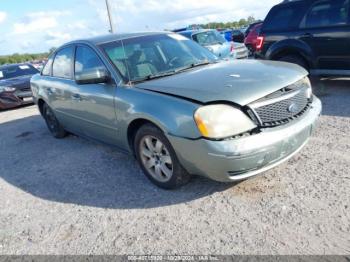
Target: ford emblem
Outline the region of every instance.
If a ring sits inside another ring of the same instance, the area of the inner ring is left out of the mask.
[[[287,108],[288,112],[293,113],[297,113],[298,112],[298,108],[297,104],[293,103],[290,105],[289,104],[288,110]]]

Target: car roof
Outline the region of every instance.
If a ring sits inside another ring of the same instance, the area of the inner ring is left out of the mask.
[[[185,32],[190,33],[204,32],[209,31],[213,31],[217,29],[192,29],[190,30],[182,31],[181,33]]]
[[[97,45],[110,42],[128,39],[138,37],[153,35],[164,34],[170,34],[174,32],[160,31],[158,32],[141,32],[131,33],[113,34],[103,35],[91,38],[75,40],[65,44],[65,45],[83,42],[87,42],[92,44]]]
[[[29,63],[15,63],[17,64],[12,64],[0,65],[0,70],[7,69],[12,67],[16,67],[17,65],[17,67],[23,65],[32,65]]]
[[[284,1],[276,5],[279,6],[288,5],[288,4],[290,5],[295,3],[306,2],[304,3],[308,2],[307,3],[318,1],[316,0],[284,0]]]
[[[182,34],[191,35],[204,32],[213,31],[218,31],[215,29],[197,29],[193,30],[189,30],[178,32],[176,33]]]

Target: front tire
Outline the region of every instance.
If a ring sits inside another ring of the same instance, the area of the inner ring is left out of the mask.
[[[57,119],[52,109],[45,103],[43,106],[43,116],[49,130],[54,137],[58,139],[63,138],[67,135],[67,133],[61,125]]]
[[[150,124],[146,124],[137,131],[134,141],[134,148],[137,159],[144,173],[152,183],[163,189],[175,189],[189,182],[190,176],[186,170],[181,165],[172,146],[161,130]]]

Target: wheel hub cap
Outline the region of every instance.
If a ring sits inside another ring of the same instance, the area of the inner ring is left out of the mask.
[[[140,151],[141,155],[142,163],[147,170],[150,175],[158,181],[162,182],[166,182],[170,180],[173,174],[173,165],[171,157],[168,150],[164,144],[158,139],[152,136],[146,136],[141,140],[140,147]]]

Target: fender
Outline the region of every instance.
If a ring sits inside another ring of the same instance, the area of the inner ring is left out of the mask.
[[[47,96],[47,93],[41,88],[39,88],[40,84],[44,83],[45,80],[42,79],[40,74],[35,74],[37,75],[32,76],[30,83],[33,96],[33,101],[37,106],[38,104],[39,99],[41,99],[47,103],[49,99]]]
[[[313,61],[316,61],[314,52],[313,51],[306,43],[300,40],[294,39],[286,39],[277,42],[271,45],[267,51],[266,54],[267,59],[272,60],[276,59],[280,54],[297,54],[303,57],[306,61],[309,64],[310,68],[315,68],[315,62]]]
[[[115,102],[115,106],[118,130],[119,141],[123,148],[127,149],[129,146],[127,136],[128,138],[128,128],[133,121],[138,120],[146,120],[153,123],[161,129],[166,136],[171,136],[180,137],[192,140],[200,138],[201,136],[193,117],[194,113],[201,105],[201,104],[178,97],[173,96],[142,89],[118,86],[116,90]]]

